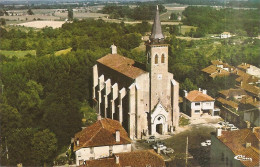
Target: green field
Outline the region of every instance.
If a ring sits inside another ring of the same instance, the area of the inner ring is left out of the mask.
[[[14,51],[0,50],[0,54],[10,57],[11,57],[15,56],[19,58],[23,58],[25,55],[30,54],[34,56],[36,56],[36,51],[34,50],[18,51]]]

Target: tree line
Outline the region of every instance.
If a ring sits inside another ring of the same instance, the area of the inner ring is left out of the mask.
[[[184,24],[198,27],[194,35],[198,37],[206,36],[204,35],[209,34],[219,34],[225,31],[231,32],[231,33],[244,36],[246,35],[252,37],[258,36],[260,32],[259,25],[259,20],[260,18],[259,13],[259,9],[255,10],[241,10],[229,8],[219,9],[219,10],[211,7],[207,7],[189,6],[182,12],[185,17],[183,21]]]
[[[125,18],[129,18],[135,20],[152,20],[154,17],[156,9],[156,7],[155,5],[150,3],[149,4],[145,4],[143,3],[134,8],[130,8],[129,6],[109,5],[106,5],[100,12],[104,14],[109,14],[109,17],[113,19]],[[160,13],[167,12],[167,9],[162,5],[158,5]]]

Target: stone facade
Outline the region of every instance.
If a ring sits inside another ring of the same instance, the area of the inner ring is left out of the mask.
[[[161,26],[159,18],[159,12],[157,9],[152,32],[150,39],[146,44],[146,53],[147,61],[146,65],[138,63],[133,60],[117,54],[116,47],[112,44],[112,53],[105,56],[98,60],[96,65],[93,68],[93,97],[98,115],[104,117],[118,120],[126,130],[131,138],[142,138],[143,135],[153,135],[157,133],[164,134],[171,132],[178,127],[179,117],[179,108],[178,104],[179,94],[179,83],[173,79],[173,74],[168,72],[168,45],[164,43],[164,37],[161,31]]]

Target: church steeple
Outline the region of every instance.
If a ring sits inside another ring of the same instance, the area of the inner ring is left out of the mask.
[[[152,33],[150,37],[151,42],[154,43],[160,43],[162,40],[163,42],[164,36],[162,32],[160,19],[159,14],[159,9],[157,4],[157,8],[154,20],[154,23],[152,29]]]

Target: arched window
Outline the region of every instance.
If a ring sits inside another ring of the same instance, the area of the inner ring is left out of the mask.
[[[166,55],[162,54],[161,59],[161,63],[165,63],[165,56]]]
[[[155,58],[155,64],[158,64],[158,55],[156,53]]]

